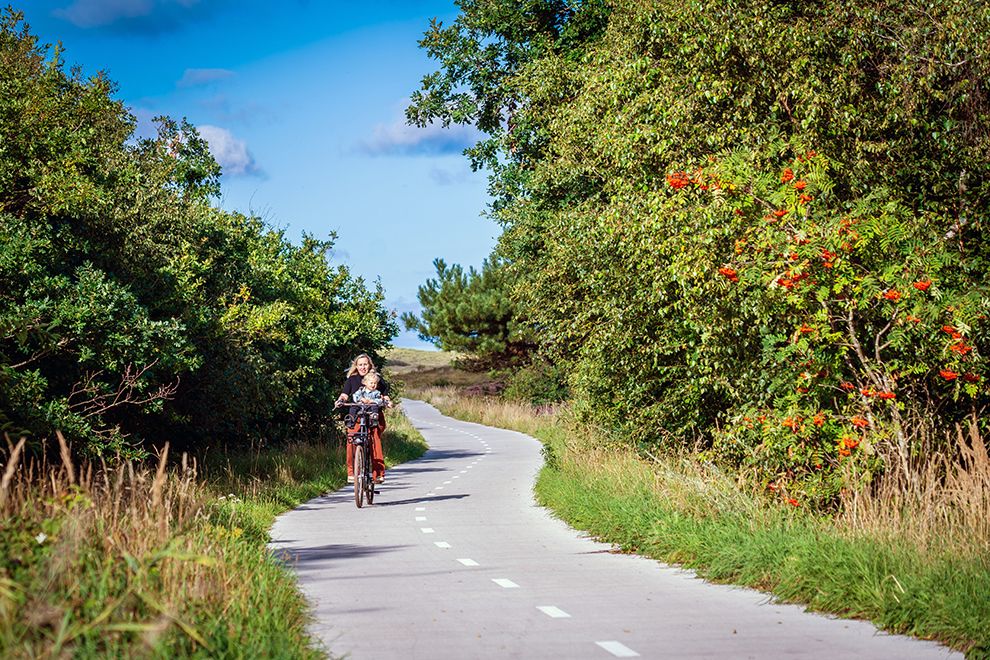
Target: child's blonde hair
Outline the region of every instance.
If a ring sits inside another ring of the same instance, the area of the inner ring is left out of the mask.
[[[379,375],[375,370],[370,371],[363,377],[362,382],[365,388],[370,389],[374,389],[380,379]]]

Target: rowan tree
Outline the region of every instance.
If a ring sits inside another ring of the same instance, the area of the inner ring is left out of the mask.
[[[493,214],[504,228],[496,253],[525,285],[515,290],[541,349],[567,368],[578,413],[645,444],[701,447],[761,481],[788,483],[808,497],[830,501],[848,461],[910,487],[917,461],[965,415],[981,419],[988,398],[982,365],[987,267],[983,221],[989,206],[990,10],[982,4],[953,1],[922,5],[911,0],[763,3],[750,0],[613,2],[604,29],[571,53],[544,48],[500,78],[496,99],[513,99],[514,108],[494,158],[509,166],[492,168]],[[485,60],[465,58],[461,80],[486,72]],[[514,140],[511,127],[524,127],[526,140]]]

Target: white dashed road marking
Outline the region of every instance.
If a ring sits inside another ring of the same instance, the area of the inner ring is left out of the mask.
[[[479,563],[469,558],[458,558],[457,561],[466,566],[479,566]]]
[[[549,616],[553,618],[570,618],[571,615],[558,608],[554,606],[537,606],[537,609],[541,611]]]
[[[427,517],[423,516],[418,516],[414,519],[419,522],[428,520],[427,519]]]
[[[617,641],[600,641],[595,643],[616,657],[624,658],[629,657],[640,657],[640,654],[636,652]]]
[[[435,542],[435,545],[439,548],[450,548],[452,547],[449,543],[445,542]]]
[[[421,531],[426,534],[430,534],[435,533],[433,528],[421,528]]]
[[[519,588],[519,585],[515,583],[508,579],[503,578],[492,579],[492,581],[504,588]]]

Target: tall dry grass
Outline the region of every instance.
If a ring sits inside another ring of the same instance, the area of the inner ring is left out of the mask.
[[[566,404],[539,406],[535,407],[524,402],[510,401],[494,396],[467,396],[462,393],[462,388],[455,386],[426,386],[409,390],[407,396],[424,400],[453,416],[466,421],[515,430],[538,437],[540,433],[557,426],[556,422],[548,424],[548,420],[556,419],[557,415],[566,408]]]
[[[9,456],[0,485],[0,514],[8,526],[15,521],[22,533],[14,538],[4,537],[8,558],[1,572],[5,588],[0,593],[0,618],[3,648],[15,658],[19,647],[28,656],[60,657],[73,652],[78,641],[97,630],[122,638],[126,632],[141,634],[150,649],[157,637],[174,625],[201,645],[206,641],[181,615],[181,604],[191,594],[204,594],[217,583],[215,552],[181,533],[201,512],[207,495],[196,485],[196,467],[184,455],[180,471],[167,471],[167,446],[162,452],[156,469],[135,467],[130,461],[111,467],[104,463],[73,465],[64,438],[58,434],[62,464],[50,465],[44,458],[23,460],[24,439],[12,446],[8,437]],[[96,570],[95,556],[105,565],[126,564],[129,575],[102,577],[127,581],[123,591],[114,594],[84,593],[80,570]],[[152,581],[176,586],[176,591],[152,589]]]
[[[922,551],[949,551],[965,557],[990,557],[990,455],[975,420],[969,420],[965,427],[956,425],[955,433],[943,445],[951,448],[949,452],[935,452],[915,458],[912,468],[911,489],[899,482],[883,481],[876,489],[849,488],[844,496],[841,516],[836,519],[837,527],[846,533],[901,540],[915,545]],[[857,475],[849,474],[846,481],[856,483]]]
[[[26,457],[24,439],[0,450],[0,660],[27,658],[326,658],[322,644],[308,634],[309,610],[292,573],[266,550],[267,532],[277,514],[344,484],[346,471],[343,443],[297,443],[270,449],[259,445],[237,454],[211,455],[207,466],[188,456],[169,457],[167,446],[152,463],[106,462],[73,463],[69,447],[60,435],[51,461],[46,457]],[[427,449],[424,440],[402,415],[390,414],[384,445],[388,466],[418,457]]]
[[[23,439],[15,444],[9,440],[0,493],[0,658],[29,658],[221,657],[234,648],[238,657],[255,657],[281,649],[279,657],[325,657],[305,634],[308,612],[291,576],[266,556],[263,546],[244,542],[239,527],[216,522],[237,520],[236,507],[245,505],[241,498],[218,497],[205,486],[196,461],[184,455],[170,468],[167,445],[153,464],[91,462],[74,465],[64,438],[58,435],[60,460],[53,465],[44,458],[25,458]]]

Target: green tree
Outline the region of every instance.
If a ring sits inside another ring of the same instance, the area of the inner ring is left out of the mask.
[[[434,122],[472,124],[490,136],[465,151],[475,169],[490,169],[490,187],[495,211],[523,194],[533,163],[543,156],[543,132],[535,114],[523,115],[519,110],[529,101],[512,82],[524,67],[544,56],[555,54],[574,61],[603,34],[613,3],[600,0],[567,3],[560,0],[513,0],[509,2],[492,2],[485,0],[458,0],[461,13],[449,28],[434,20],[419,45],[441,64],[439,70],[423,78],[421,89],[414,92],[406,113],[409,123],[422,127]],[[420,299],[426,311],[421,322],[412,315],[403,316],[408,328],[418,330],[423,338],[447,349],[465,351],[485,356],[478,365],[505,362],[532,353],[533,329],[524,330],[529,322],[522,317],[514,320],[503,316],[508,309],[518,315],[518,305],[504,295],[502,302],[481,300],[464,305],[461,318],[450,308],[434,315],[430,310],[443,305],[436,297],[438,288],[445,287],[462,303],[469,284],[451,284],[466,278],[458,265],[448,270],[440,259],[436,262],[440,279],[420,288]],[[511,265],[493,256],[500,273],[497,285],[486,281],[495,275],[477,274],[479,285],[508,294],[504,281],[512,270]]]
[[[431,342],[443,350],[469,353],[474,356],[479,366],[490,367],[510,364],[525,359],[533,350],[532,330],[513,302],[511,289],[513,284],[504,265],[494,260],[484,260],[480,273],[471,266],[466,273],[458,264],[448,267],[444,261],[438,258],[434,262],[438,277],[419,287],[418,298],[424,309],[421,319],[410,313],[403,314],[402,319],[407,329],[416,330],[422,340]]]
[[[545,48],[501,78],[497,98],[517,98],[512,125],[532,127],[540,150],[512,172],[496,169],[492,189],[510,191],[493,210],[505,228],[497,252],[527,285],[516,292],[544,350],[568,368],[579,409],[596,421],[625,427],[639,442],[702,445],[761,479],[797,482],[809,497],[828,499],[848,461],[910,485],[912,466],[955,421],[983,410],[988,400],[983,362],[987,257],[981,219],[988,208],[988,94],[990,10],[979,4],[951,1],[923,7],[913,2],[758,3],[750,0],[669,2],[615,2],[605,30],[574,57]],[[515,163],[511,142],[502,141],[500,159]]]
[[[586,47],[602,36],[613,2],[601,0],[570,2],[562,0],[457,0],[461,13],[451,26],[445,27],[435,19],[419,44],[433,58],[439,60],[441,69],[423,78],[421,89],[413,92],[406,115],[410,124],[422,126],[438,121],[445,127],[452,123],[472,124],[490,137],[465,151],[475,169],[487,168],[492,172],[491,190],[496,208],[518,195],[525,185],[527,164],[542,156],[541,126],[533,114],[524,115],[518,111],[529,101],[511,81],[528,64],[550,54],[577,60]]]
[[[382,304],[383,294],[327,261],[332,242],[306,237],[298,247],[258,219],[213,209],[210,201],[218,192],[220,170],[193,126],[161,118],[156,138],[133,141],[134,120],[113,96],[115,87],[102,73],[85,79],[79,70],[65,71],[59,50],[41,46],[12,9],[0,14],[0,234],[0,423],[7,430],[43,438],[60,428],[89,454],[141,453],[150,442],[239,442],[250,436],[277,439],[324,420],[347,361],[354,353],[380,351],[398,329]]]

